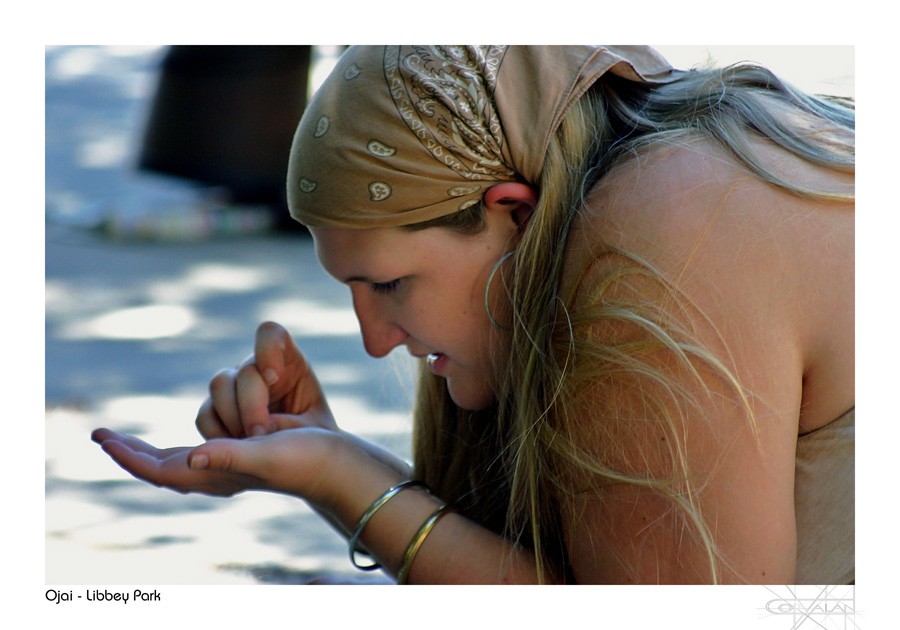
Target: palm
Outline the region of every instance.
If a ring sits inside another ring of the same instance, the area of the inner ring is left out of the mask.
[[[104,451],[125,470],[137,478],[155,485],[165,487],[182,493],[195,492],[217,496],[230,496],[248,489],[261,488],[263,484],[259,478],[250,474],[226,471],[200,471],[192,470],[189,464],[189,457],[195,447],[178,447],[159,449],[138,438],[105,429],[99,429],[92,434],[93,441],[100,443]]]

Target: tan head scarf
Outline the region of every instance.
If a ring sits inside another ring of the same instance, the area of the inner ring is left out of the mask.
[[[637,82],[665,83],[679,76],[654,50],[645,47],[541,46],[390,46],[350,48],[310,103],[301,120],[292,146],[288,175],[288,201],[292,217],[310,227],[384,227],[408,225],[451,214],[478,202],[486,190],[498,182],[519,181],[537,184],[549,142],[570,106],[606,71]]]

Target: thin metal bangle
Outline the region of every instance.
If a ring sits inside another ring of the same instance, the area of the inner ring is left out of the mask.
[[[362,565],[357,562],[356,557],[358,542],[364,528],[379,509],[383,507],[388,501],[405,489],[415,486],[424,487],[430,494],[430,490],[426,484],[420,481],[414,480],[408,480],[390,488],[370,505],[360,518],[349,540],[349,553],[352,564],[357,568],[364,571],[371,571],[380,568],[381,564],[375,563],[368,565]]]
[[[451,508],[450,504],[445,504],[433,513],[423,524],[410,542],[404,554],[397,578],[397,584],[402,585],[407,583],[408,575],[412,564],[423,543],[439,520],[449,512]]]

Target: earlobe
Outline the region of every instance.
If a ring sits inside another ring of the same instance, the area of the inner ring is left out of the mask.
[[[484,206],[488,211],[499,210],[511,213],[514,220],[521,230],[527,224],[538,202],[537,192],[529,185],[517,182],[504,182],[493,186],[484,193]]]

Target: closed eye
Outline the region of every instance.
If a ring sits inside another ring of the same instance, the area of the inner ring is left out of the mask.
[[[395,279],[390,281],[382,283],[374,282],[370,285],[375,293],[388,294],[394,292],[397,288],[400,282],[400,279]]]

